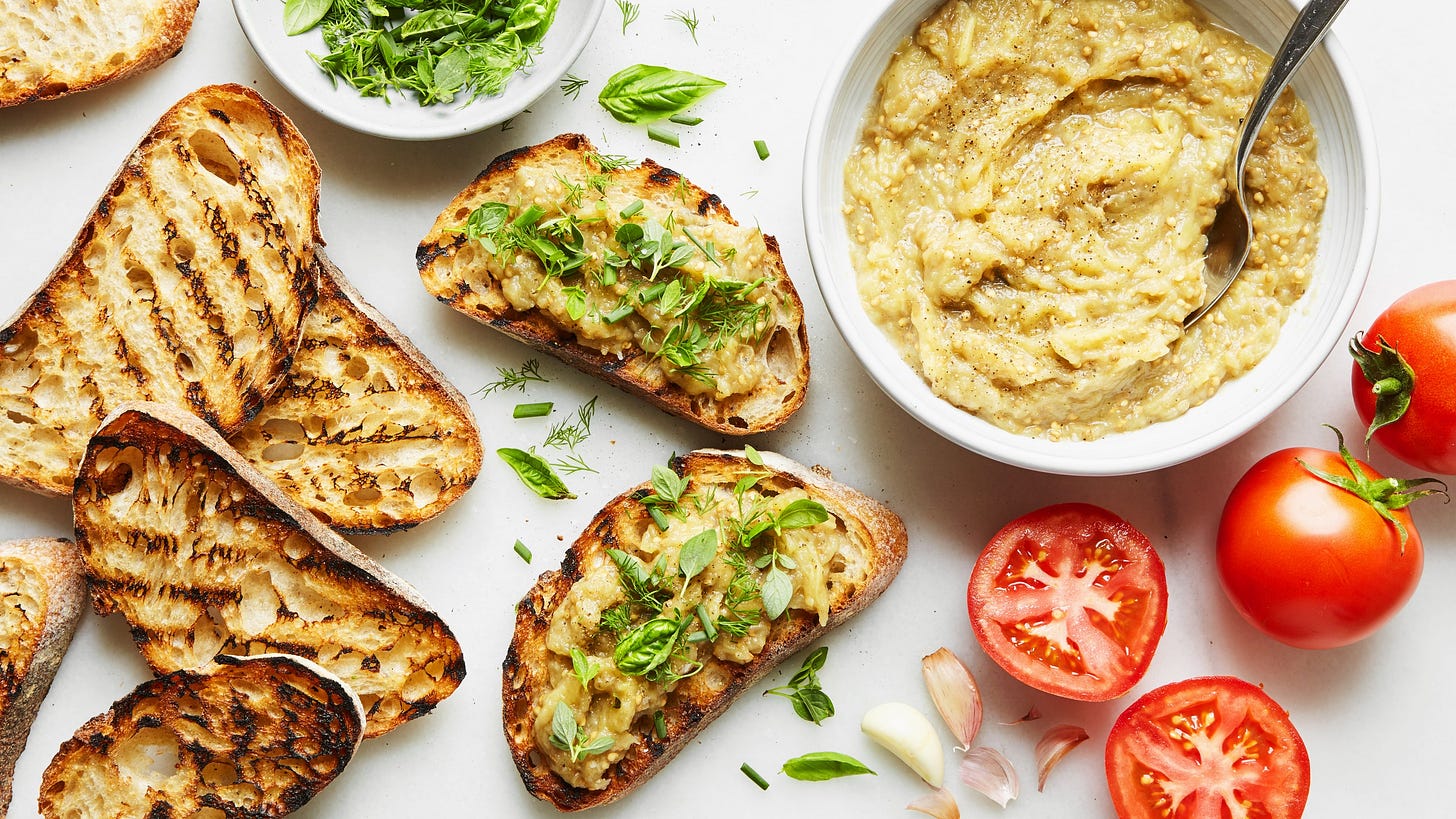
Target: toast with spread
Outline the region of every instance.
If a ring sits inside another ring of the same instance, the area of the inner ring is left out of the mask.
[[[343,770],[362,739],[365,713],[357,696],[339,678],[315,664],[287,655],[268,654],[249,657],[221,656],[200,670],[181,670],[147,681],[82,726],[61,747],[43,775],[38,809],[45,819],[88,817],[279,817],[304,805]]]
[[[219,654],[289,653],[316,662],[344,680],[360,697],[367,711],[366,736],[375,737],[427,712],[457,688],[466,673],[461,649],[450,629],[413,589],[321,523],[240,456],[210,427],[183,411],[156,403],[122,406],[101,425],[88,448],[77,477],[73,501],[78,546],[85,561],[95,609],[100,614],[122,613],[145,660],[159,673],[199,667]]]
[[[620,495],[600,511],[567,553],[560,570],[544,574],[517,608],[515,630],[503,667],[503,723],[512,755],[528,791],[564,812],[593,807],[620,798],[659,770],[738,697],[785,658],[866,607],[890,584],[905,558],[907,541],[902,520],[879,502],[774,453],[699,450],[655,470],[651,481]]]
[[[148,70],[178,54],[191,26],[198,2],[192,0],[6,0],[0,4],[0,108],[63,96]]]
[[[12,796],[12,779],[16,763],[25,746],[29,731],[66,651],[84,608],[86,593],[83,565],[75,546],[70,541],[57,539],[28,539],[0,543],[0,816],[5,816]]]
[[[723,434],[744,435],[780,427],[802,404],[809,381],[809,355],[802,303],[785,269],[777,242],[757,229],[738,225],[720,199],[649,159],[633,167],[622,158],[602,155],[582,135],[568,134],[499,156],[445,208],[417,249],[417,265],[427,291],[457,310],[677,415]]]
[[[68,495],[87,442],[103,417],[123,401],[161,401],[187,409],[228,434],[241,428],[285,376],[300,342],[303,321],[314,298],[318,169],[308,145],[286,117],[249,88],[227,84],[199,89],[168,110],[128,157],[50,277],[0,331],[0,481],[51,494]]]
[[[318,300],[303,324],[302,341],[289,373],[255,418],[228,440],[246,459],[336,530],[349,533],[390,531],[410,527],[441,513],[472,485],[480,470],[483,450],[472,412],[464,398],[394,324],[366,302],[337,267],[318,249]]]

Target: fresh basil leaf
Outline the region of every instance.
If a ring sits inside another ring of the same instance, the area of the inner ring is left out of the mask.
[[[764,464],[763,458],[758,450],[750,445],[745,445],[744,450],[746,459],[754,465],[763,466]]]
[[[761,594],[765,612],[770,620],[777,619],[787,608],[792,597],[793,589],[792,581],[786,573],[774,567],[767,572],[762,583]]]
[[[764,476],[760,475],[745,475],[736,482],[734,492],[735,497],[741,496],[747,491],[757,485]]]
[[[651,123],[682,112],[725,84],[721,81],[692,73],[660,66],[637,64],[621,70],[608,79],[598,96],[599,103],[619,121],[631,124]]]
[[[813,672],[817,672],[823,668],[827,659],[828,650],[828,646],[821,646],[813,651],[805,660],[802,666],[803,669]]]
[[[334,0],[287,0],[284,7],[283,18],[285,34],[289,36],[293,36],[309,31],[319,23],[332,7]]]
[[[679,568],[684,578],[684,586],[710,565],[717,554],[718,538],[716,529],[709,529],[701,532],[686,541],[680,550],[679,559]]]
[[[570,750],[570,746],[576,738],[577,728],[574,713],[564,702],[557,702],[553,713],[551,734],[549,739],[552,744],[563,750]]]
[[[541,497],[548,499],[573,499],[577,496],[570,492],[564,483],[545,460],[533,453],[513,448],[499,448],[497,453],[514,471],[523,484]]]
[[[434,71],[434,79],[437,90],[442,97],[449,97],[465,85],[468,78],[469,54],[464,48],[455,48],[444,54],[437,62]]]
[[[400,38],[408,39],[447,32],[469,22],[474,16],[467,11],[452,11],[437,8],[421,12],[408,20],[398,29]]]
[[[824,522],[829,519],[829,514],[823,505],[817,501],[801,498],[790,503],[778,516],[778,528],[783,529],[807,528]]]
[[[559,5],[559,0],[527,0],[520,3],[511,14],[507,26],[507,31],[514,32],[524,46],[533,46],[540,42],[553,22]]]
[[[823,720],[833,716],[835,712],[833,704],[829,697],[821,690],[817,688],[801,688],[790,699],[796,714],[805,720],[821,725]]]
[[[782,772],[791,778],[803,781],[824,781],[847,776],[867,774],[875,775],[874,771],[852,757],[835,752],[815,752],[788,760],[783,764]]]
[[[583,745],[578,747],[576,755],[578,759],[582,757],[600,754],[609,750],[614,746],[615,742],[613,738],[607,735],[603,735],[595,738]]]
[[[668,503],[677,503],[685,490],[689,480],[684,477],[680,477],[671,469],[657,464],[652,471],[651,485],[659,498]]]

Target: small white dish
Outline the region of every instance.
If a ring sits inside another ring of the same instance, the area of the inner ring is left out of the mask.
[[[365,98],[349,85],[336,82],[316,65],[309,54],[325,52],[320,28],[291,37],[284,33],[283,16],[284,0],[233,0],[235,15],[250,44],[276,80],[301,101],[325,117],[356,131],[399,140],[430,140],[450,138],[478,132],[515,116],[556,85],[585,47],[600,18],[605,0],[561,0],[553,23],[542,43],[543,49],[531,65],[510,80],[501,94],[468,102],[422,106],[403,93],[392,92],[388,101],[375,97]]]
[[[1055,441],[1018,435],[999,428],[936,396],[862,309],[843,215],[845,162],[862,131],[864,118],[893,50],[946,0],[899,0],[883,11],[830,70],[812,117],[805,154],[803,193],[806,233],[815,274],[824,300],[843,338],[881,389],[918,421],[962,447],[1009,464],[1044,472],[1074,475],[1123,475],[1159,469],[1201,456],[1237,438],[1270,415],[1296,393],[1340,343],[1366,279],[1373,256],[1378,219],[1378,167],[1371,118],[1343,50],[1331,35],[1310,57],[1292,83],[1309,108],[1319,141],[1319,160],[1329,188],[1312,286],[1288,317],[1276,347],[1255,369],[1223,386],[1212,398],[1175,419],[1092,441]],[[1297,14],[1290,0],[1209,0],[1199,3],[1212,17],[1267,51],[1274,52]]]

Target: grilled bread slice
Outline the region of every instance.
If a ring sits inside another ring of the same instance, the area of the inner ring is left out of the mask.
[[[481,467],[482,445],[467,401],[390,321],[369,305],[320,249],[318,302],[303,325],[303,340],[288,377],[251,422],[229,440],[232,445],[270,479],[337,530],[354,533],[388,531],[411,527],[440,513],[470,488]]]
[[[366,736],[375,737],[427,712],[457,688],[465,672],[460,646],[447,626],[414,589],[353,547],[280,491],[206,425],[182,411],[155,403],[123,406],[100,427],[88,449],[77,478],[73,504],[78,541],[91,584],[93,604],[99,614],[122,613],[145,660],[159,673],[199,667],[218,654],[290,653],[317,662],[344,680],[362,699],[367,710]]]
[[[70,541],[55,539],[29,539],[0,543],[0,816],[4,816],[11,800],[12,776],[34,719],[64,656],[83,610],[85,598],[84,567],[75,546]]]
[[[655,470],[653,480],[624,493],[601,510],[569,550],[559,571],[545,573],[518,607],[514,635],[503,666],[503,718],[506,737],[524,783],[533,795],[569,812],[619,799],[659,770],[741,694],[785,658],[866,607],[891,583],[905,558],[907,542],[903,522],[882,504],[778,455],[701,450],[673,460],[670,471]],[[656,735],[653,714],[661,710],[665,733]]]
[[[641,395],[660,408],[720,433],[742,435],[777,428],[802,405],[809,378],[809,355],[802,303],[783,265],[777,242],[759,231],[738,226],[720,200],[650,159],[628,169],[619,159],[601,157],[584,136],[571,134],[499,156],[447,206],[417,250],[417,264],[427,291],[453,308],[631,393]],[[481,233],[494,250],[468,233]],[[554,258],[551,271],[542,258]]]
[[[150,680],[83,725],[60,749],[42,776],[39,810],[46,819],[85,817],[279,817],[304,805],[343,770],[363,737],[364,712],[358,697],[340,679],[317,665],[293,656],[275,654],[246,657],[219,656],[216,663],[195,671],[178,671]]]
[[[318,168],[306,143],[284,115],[246,87],[210,86],[190,94],[165,113],[123,165],[50,278],[0,331],[0,480],[50,494],[68,494],[87,441],[104,416],[125,400],[157,400],[187,408],[229,434],[242,426],[286,374],[301,337],[301,325],[314,296]]]
[[[182,47],[198,5],[195,0],[0,0],[0,107],[53,98],[80,91],[151,69],[175,55]]]

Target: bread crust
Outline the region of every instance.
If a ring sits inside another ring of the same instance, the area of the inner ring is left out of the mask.
[[[772,343],[783,362],[752,392],[715,401],[709,396],[694,396],[666,378],[656,359],[638,346],[619,357],[577,342],[574,332],[558,325],[542,310],[517,311],[504,297],[500,282],[483,269],[460,270],[455,257],[468,240],[458,229],[470,211],[493,195],[519,168],[567,161],[580,162],[596,148],[581,134],[564,134],[540,144],[510,151],[497,157],[446,207],[416,251],[417,267],[427,290],[445,304],[572,366],[646,400],[666,412],[723,434],[741,436],[774,429],[785,423],[802,405],[809,383],[809,348],[802,301],[785,269],[777,241],[771,236],[763,236],[769,253],[761,274],[772,278],[783,295],[788,313],[797,319],[796,326],[784,328],[785,337]],[[687,181],[678,173],[647,158],[638,167],[610,172],[616,186],[626,186],[643,200],[663,202],[671,209],[687,202],[698,215],[737,225],[720,198]]]
[[[45,819],[82,815],[99,816],[190,817],[212,815],[241,819],[282,816],[304,806],[345,768],[363,737],[364,711],[359,699],[342,680],[314,663],[290,655],[268,654],[245,657],[222,656],[202,669],[176,671],[148,681],[84,724],[61,747],[43,774],[38,806]]]
[[[475,419],[466,399],[397,327],[369,303],[321,249],[317,250],[319,298],[303,327],[303,339],[288,376],[251,422],[228,440],[246,459],[336,530],[345,533],[382,533],[410,528],[441,513],[471,487],[482,467],[483,449]]]
[[[118,30],[115,20],[103,17],[109,8],[122,4],[111,0],[90,3],[95,17],[85,30],[70,24],[62,30],[40,32],[46,40],[82,37],[82,42],[67,42],[67,53],[76,54],[86,49],[112,49],[113,57],[101,63],[94,61],[68,65],[41,62],[28,55],[0,55],[0,108],[59,97],[86,90],[154,68],[179,53],[193,21],[199,0],[144,0],[130,4],[151,6],[136,31],[138,39],[128,40]],[[14,47],[22,51],[19,35],[20,27],[16,24]]]
[[[605,805],[626,795],[657,772],[746,691],[785,659],[865,608],[885,590],[897,574],[907,553],[907,536],[902,520],[886,506],[828,477],[826,472],[805,467],[773,452],[761,452],[763,468],[749,462],[742,451],[700,450],[672,459],[671,468],[680,476],[731,476],[768,470],[775,478],[802,489],[826,506],[867,549],[870,557],[866,583],[833,599],[824,627],[808,612],[792,610],[775,623],[762,651],[745,665],[711,660],[711,667],[727,677],[727,685],[714,695],[708,688],[682,684],[670,697],[664,709],[666,736],[659,741],[648,726],[609,773],[609,786],[598,791],[567,784],[538,757],[533,729],[536,700],[549,685],[546,637],[552,617],[573,585],[582,579],[588,567],[603,564],[605,551],[616,546],[621,518],[641,513],[638,498],[652,489],[644,482],[617,497],[600,511],[568,551],[559,570],[544,573],[517,607],[515,629],[503,666],[503,725],[510,751],[528,792],[565,812]]]
[[[313,246],[321,241],[317,225],[319,169],[306,142],[286,116],[251,89],[237,84],[202,87],[169,108],[129,155],[51,275],[0,330],[0,448],[0,482],[51,495],[67,495],[87,440],[107,412],[125,401],[166,401],[184,406],[226,433],[234,432],[256,413],[287,373],[302,336],[301,327],[317,293]]]
[[[83,611],[86,595],[83,564],[77,549],[71,540],[36,538],[0,543],[0,574],[6,574],[5,564],[11,562],[39,580],[44,597],[36,602],[43,608],[39,630],[32,634],[12,633],[0,628],[0,817],[5,815],[12,797],[12,779],[15,766],[25,746],[30,729],[65,654]],[[21,578],[0,577],[0,592],[8,593]],[[5,596],[0,595],[0,604],[11,605]],[[27,590],[17,596],[29,596]]]
[[[449,627],[415,590],[307,512],[222,440],[215,430],[189,414],[164,404],[126,404],[106,419],[93,438],[77,477],[73,499],[79,547],[91,582],[93,605],[98,614],[123,613],[144,659],[160,674],[198,665],[218,654],[290,653],[312,660],[339,675],[367,702],[366,738],[378,736],[426,713],[456,689],[466,673],[461,648]]]

